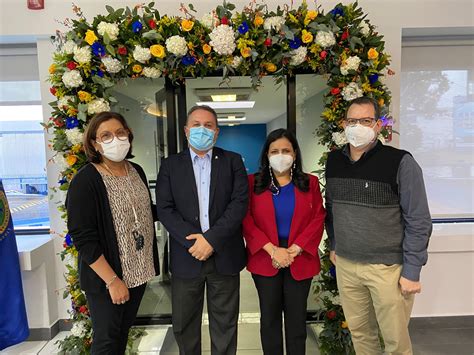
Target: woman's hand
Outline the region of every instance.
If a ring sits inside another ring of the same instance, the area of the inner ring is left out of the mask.
[[[282,268],[290,266],[293,262],[294,260],[294,256],[287,250],[289,249],[281,248],[276,248],[276,249],[273,255],[273,262],[278,268]]]
[[[113,303],[118,305],[123,304],[128,301],[130,297],[128,288],[125,284],[121,279],[117,278],[110,285],[108,290],[111,297]]]

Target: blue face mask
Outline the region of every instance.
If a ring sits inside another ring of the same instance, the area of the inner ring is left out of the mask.
[[[206,151],[212,148],[214,144],[215,131],[202,126],[198,127],[194,127],[190,128],[189,139],[189,144],[194,148],[199,151]]]

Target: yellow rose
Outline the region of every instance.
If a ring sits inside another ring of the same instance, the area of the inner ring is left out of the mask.
[[[342,321],[341,324],[341,328],[346,329],[344,328],[348,328],[348,323],[346,321]]]
[[[187,43],[187,45],[189,50],[192,51],[194,50],[194,45],[191,41]]]
[[[153,45],[150,47],[150,51],[153,56],[160,58],[164,58],[165,56],[165,50],[164,46],[160,45],[156,44],[158,45]]]
[[[204,55],[205,54],[209,54],[211,52],[212,48],[209,44],[204,44],[202,48],[203,48]]]
[[[183,19],[181,23],[182,30],[187,32],[191,31],[194,25],[194,22],[190,20],[184,19]]]
[[[246,58],[250,56],[251,56],[252,52],[251,53],[251,48],[247,47],[243,47],[245,48],[242,48],[240,52],[241,52],[242,57]]]
[[[132,70],[134,73],[140,73],[142,70],[142,66],[138,64],[134,64],[136,65],[133,65]]]
[[[80,101],[84,102],[88,102],[91,101],[91,94],[85,91],[79,91],[78,93],[78,97]]]
[[[257,27],[261,26],[264,22],[264,19],[260,16],[256,16],[254,20],[254,25]]]
[[[271,63],[266,63],[265,66],[266,70],[270,73],[272,73],[276,71],[277,70],[277,66],[275,64]]]
[[[378,58],[379,54],[375,48],[370,48],[368,52],[368,58],[372,60],[373,60]]]
[[[92,45],[98,38],[92,30],[88,30],[85,35],[85,41],[90,45]]]
[[[301,38],[304,44],[305,43],[311,43],[313,41],[313,37],[312,33],[306,30],[302,30],[302,34]]]
[[[54,73],[56,69],[56,68],[55,64],[52,64],[50,65],[48,70],[50,74],[54,74]]]
[[[381,108],[384,104],[384,99],[382,98],[380,98],[378,102],[378,103]]]
[[[73,153],[79,153],[82,149],[82,145],[79,143],[75,145],[73,145],[71,149]]]
[[[310,10],[306,15],[304,20],[304,24],[305,26],[307,25],[318,16],[318,11],[314,10]]]
[[[66,161],[69,166],[73,166],[77,161],[77,157],[74,155],[69,155],[66,157]]]

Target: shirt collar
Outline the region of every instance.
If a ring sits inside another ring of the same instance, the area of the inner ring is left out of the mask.
[[[375,150],[373,149],[376,147],[380,147],[378,146],[383,144],[377,139],[376,140],[374,143],[372,143],[369,149],[363,153],[359,160],[359,161],[368,155],[372,154]],[[342,149],[342,153],[353,163],[355,162],[352,158],[350,154],[350,145],[348,142]]]
[[[201,158],[200,156],[195,153],[193,149],[189,148],[191,158],[193,162],[195,161],[196,157]],[[213,151],[213,149],[210,149],[205,155],[203,158],[209,158],[207,159],[211,160]]]

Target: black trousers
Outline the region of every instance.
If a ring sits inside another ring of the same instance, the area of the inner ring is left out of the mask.
[[[93,338],[91,350],[91,355],[121,355],[125,353],[128,337],[128,333],[130,328],[134,323],[139,306],[146,288],[146,284],[129,289],[130,297],[129,301],[122,305],[117,305],[113,304],[108,291],[102,292],[87,292],[86,296],[88,303],[92,322],[93,332]]]
[[[213,256],[203,263],[200,277],[188,279],[172,276],[172,316],[173,330],[181,355],[201,355],[201,324],[205,289],[206,290],[207,304],[209,319],[209,326],[211,341],[211,355],[235,355],[237,350],[237,331],[239,307],[239,296],[240,278],[239,274],[233,275],[222,275],[217,273]]]
[[[305,355],[306,341],[307,334],[306,327],[307,299],[311,284],[311,279],[307,279],[300,281],[293,279],[289,268],[284,268],[279,270],[277,275],[270,277],[252,274],[257,290],[259,299],[261,316],[260,330],[262,346],[264,354],[269,355],[283,355],[282,312],[284,313],[285,339],[287,355]],[[286,247],[288,242],[280,240],[280,246]]]

